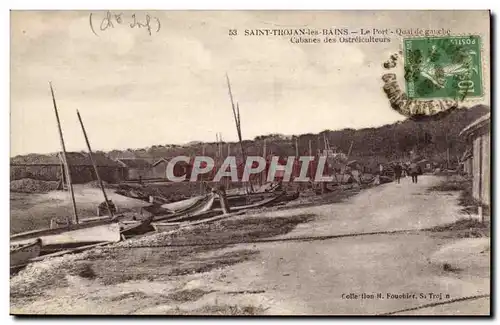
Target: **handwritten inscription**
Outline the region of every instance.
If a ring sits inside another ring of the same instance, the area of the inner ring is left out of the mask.
[[[121,12],[119,13],[114,13],[108,10],[104,16],[100,16],[90,13],[89,18],[89,23],[91,31],[98,37],[100,33],[122,26],[134,29],[144,29],[150,37],[154,33],[158,33],[161,29],[161,23],[159,18],[152,16],[147,13],[139,16],[135,13],[129,15]]]

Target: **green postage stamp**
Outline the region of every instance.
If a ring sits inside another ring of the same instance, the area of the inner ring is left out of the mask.
[[[408,97],[413,99],[446,98],[461,100],[470,97],[478,97],[483,96],[481,68],[481,40],[479,36],[461,36],[457,37],[414,38],[404,39],[405,76],[406,90]]]

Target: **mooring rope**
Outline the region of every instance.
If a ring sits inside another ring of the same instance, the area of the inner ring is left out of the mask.
[[[340,238],[363,236],[376,235],[405,234],[415,234],[423,230],[408,229],[404,230],[382,231],[375,232],[353,233],[336,235],[314,236],[299,236],[283,238],[268,238],[248,240],[232,241],[213,241],[201,243],[179,243],[157,244],[151,244],[123,246],[109,246],[103,247],[100,249],[119,249],[142,248],[178,247],[188,247],[211,246],[222,246],[242,244],[268,243],[273,242],[300,241],[311,241],[326,240]]]

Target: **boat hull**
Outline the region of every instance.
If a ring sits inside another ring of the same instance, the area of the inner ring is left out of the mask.
[[[103,221],[89,223],[76,225],[69,227],[50,229],[46,229],[19,234],[11,236],[11,244],[27,244],[35,238],[40,238],[44,248],[51,246],[54,247],[76,247],[80,245],[88,245],[92,243],[109,242],[116,242],[120,241],[120,227],[117,222]]]
[[[182,219],[186,216],[191,216],[206,212],[212,210],[214,202],[215,202],[216,196],[212,194],[210,194],[192,204],[190,204],[188,208],[184,209],[180,212],[177,212],[173,214],[158,216],[154,217],[153,221],[172,220]]]
[[[136,223],[129,224],[124,226],[120,231],[121,235],[127,238],[137,235],[140,235],[151,231],[155,229],[151,226],[151,221],[153,220],[153,216],[141,221],[137,221]]]
[[[34,240],[30,243],[11,249],[10,254],[10,264],[11,268],[26,264],[30,260],[37,257],[41,254],[42,244],[41,240],[37,239],[38,240]]]
[[[116,242],[120,241],[120,228],[118,223],[108,223],[110,224],[97,225],[92,227],[68,231],[60,234],[46,236],[41,238],[43,246],[56,245],[73,245],[81,243],[87,245],[91,243],[108,242]]]

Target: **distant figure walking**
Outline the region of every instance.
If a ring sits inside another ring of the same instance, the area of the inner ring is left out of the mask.
[[[400,182],[401,177],[403,170],[402,166],[400,164],[396,164],[394,167],[394,173],[396,182],[399,184]]]
[[[410,174],[412,178],[412,183],[418,183],[418,179],[419,169],[417,164],[415,163],[411,163],[410,166]]]
[[[405,178],[409,175],[408,170],[408,166],[409,165],[405,164],[400,165],[402,166],[402,177]]]

